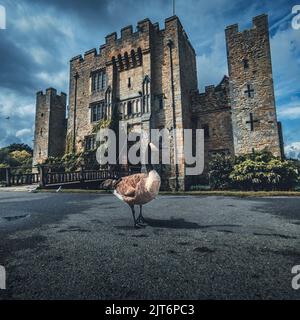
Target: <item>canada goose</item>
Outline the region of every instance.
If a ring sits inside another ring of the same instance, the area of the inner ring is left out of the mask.
[[[102,185],[103,188],[108,189],[112,189],[115,191],[113,193],[117,198],[126,203],[130,206],[132,212],[134,223],[135,228],[143,227],[145,222],[142,212],[142,206],[146,204],[155,199],[159,192],[160,187],[161,183],[161,179],[157,171],[153,168],[152,164],[147,164],[146,169],[147,173],[136,174],[124,177],[118,180],[106,180]],[[151,158],[151,150],[158,150],[151,142],[148,146],[148,157]],[[135,213],[135,205],[138,205],[140,208],[140,212],[138,217],[136,220]]]

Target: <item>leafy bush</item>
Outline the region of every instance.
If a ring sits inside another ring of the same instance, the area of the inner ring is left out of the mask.
[[[33,151],[31,147],[26,144],[20,143],[22,144],[18,143],[13,143],[6,147],[6,150],[7,148],[9,152],[17,151],[21,151],[25,150],[26,151],[31,155],[33,155]]]
[[[233,167],[232,158],[229,156],[221,154],[217,154],[212,157],[212,158],[209,164],[209,182],[212,189],[228,189],[230,186],[231,181],[230,180],[229,176],[233,169]]]
[[[299,174],[300,172],[299,162],[293,161],[282,160],[273,156],[270,152],[263,151],[261,152],[257,152],[247,155],[236,157],[233,164],[229,157],[219,154],[213,157],[210,163],[209,176],[212,189],[236,189],[257,191],[260,190],[295,190],[300,182]]]
[[[86,170],[94,170],[99,169],[99,164],[97,163],[95,151],[85,151],[77,154],[71,153],[65,154],[62,158],[58,158],[50,157],[45,161],[44,161],[43,165],[49,166],[49,169],[53,172],[69,172],[78,171],[83,165]]]
[[[12,144],[8,146],[0,149],[0,166],[3,168],[8,167],[13,168],[22,167],[24,168],[20,168],[16,169],[17,173],[27,173],[27,171],[31,171],[32,161],[32,150],[28,145],[22,144]]]
[[[239,158],[233,168],[230,178],[233,182],[232,185],[236,188],[244,190],[251,190],[255,191],[260,190],[290,190],[294,188],[299,180],[299,173],[295,165],[291,161],[281,160],[272,156],[267,153],[263,152],[245,156],[243,161]]]

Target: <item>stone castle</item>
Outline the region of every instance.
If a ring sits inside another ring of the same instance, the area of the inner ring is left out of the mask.
[[[154,24],[148,19],[138,22],[136,30],[129,26],[122,29],[120,39],[115,32],[107,36],[99,51],[93,49],[71,59],[70,64],[69,106],[66,120],[66,94],[58,95],[56,90],[52,88],[37,93],[34,150],[34,165],[41,163],[49,157],[57,157],[67,153],[96,149],[94,129],[101,121],[109,121],[113,117],[126,121],[132,130],[148,129],[176,128],[179,133],[176,140],[179,145],[183,143],[183,129],[204,129],[205,143],[205,161],[206,171],[210,156],[218,152],[233,155],[247,154],[257,150],[267,149],[276,156],[283,157],[283,144],[280,124],[277,120],[274,94],[268,24],[268,16],[264,14],[253,18],[253,28],[240,32],[237,24],[229,26],[225,30],[229,76],[225,76],[217,86],[207,86],[202,94],[198,92],[196,57],[195,51],[178,17],[174,16],[165,20],[164,29],[160,29],[158,22]],[[164,188],[185,190],[193,183],[192,178],[185,174],[186,166],[183,162],[178,165],[171,165],[164,172]]]

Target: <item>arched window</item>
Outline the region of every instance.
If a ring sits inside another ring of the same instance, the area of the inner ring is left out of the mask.
[[[129,69],[129,59],[128,54],[126,51],[124,55],[125,65],[125,69]]]
[[[143,59],[142,55],[142,51],[140,47],[139,47],[137,51],[138,61],[139,65],[142,65],[142,61],[143,63],[142,59]]]
[[[128,101],[127,106],[127,115],[132,115],[132,102],[130,101]]]
[[[131,52],[131,56],[132,66],[135,67],[136,67],[137,62],[136,59],[135,51],[132,49]]]
[[[119,54],[118,57],[118,61],[119,69],[120,71],[124,70],[124,67],[121,54]]]
[[[150,98],[150,79],[148,75],[146,75],[143,81],[143,105],[142,112],[146,112],[147,113],[149,112]]]

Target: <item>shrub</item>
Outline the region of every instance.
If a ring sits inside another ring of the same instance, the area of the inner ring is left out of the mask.
[[[299,180],[299,174],[295,165],[290,161],[284,161],[272,156],[265,152],[264,152],[246,156],[242,160],[240,156],[236,161],[236,162],[230,175],[234,187],[244,190],[251,190],[255,191],[260,190],[290,190],[294,188]]]
[[[79,153],[75,154],[73,153],[69,153],[65,154],[62,158],[56,157],[49,157],[45,162],[44,160],[43,165],[49,166],[50,170],[53,172],[69,172],[78,171],[83,165],[86,170],[95,170],[99,169],[99,164],[97,163],[95,151],[86,151]]]
[[[262,190],[270,191],[271,190],[295,190],[299,187],[300,179],[300,167],[298,161],[282,160],[273,156],[270,152],[263,151],[261,152],[257,152],[247,155],[236,157],[234,163],[232,163],[231,158],[227,156],[219,154],[213,157],[210,163],[209,175],[210,177],[210,184],[212,189],[226,189],[231,188],[236,189],[257,191]]]
[[[230,186],[231,182],[229,176],[232,171],[233,167],[232,158],[229,156],[221,154],[217,154],[212,157],[212,158],[209,164],[209,182],[212,189],[228,189]]]
[[[12,144],[8,146],[0,149],[0,159],[1,167],[10,167],[12,168],[23,167],[23,168],[14,169],[18,173],[27,173],[31,171],[32,161],[32,149],[28,146],[24,144]]]

